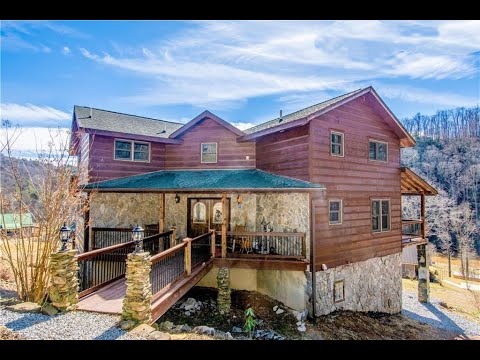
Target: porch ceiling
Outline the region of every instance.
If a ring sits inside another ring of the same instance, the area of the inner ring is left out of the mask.
[[[409,195],[416,195],[423,194],[431,196],[434,196],[438,194],[437,190],[434,188],[413,171],[406,167],[401,167],[401,190],[402,194]]]
[[[84,191],[115,192],[179,192],[202,191],[276,191],[280,190],[285,191],[302,191],[321,190],[326,188],[322,185],[274,174],[255,169],[247,169],[245,170],[170,170],[160,171],[138,175],[92,183],[85,186]]]

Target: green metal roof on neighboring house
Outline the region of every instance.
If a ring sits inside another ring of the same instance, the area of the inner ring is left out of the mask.
[[[282,189],[325,189],[323,185],[295,179],[270,173],[255,169],[247,169],[245,170],[177,170],[161,171],[92,183],[86,186],[85,190],[111,191],[115,190],[132,191],[137,190],[144,191],[193,190],[197,189],[212,190],[248,190],[263,189],[267,190]]]
[[[33,226],[33,219],[31,213],[22,214],[22,216],[20,219],[20,214],[7,213],[5,214],[0,214],[0,228],[4,229],[9,230],[17,229],[21,227],[29,227]]]

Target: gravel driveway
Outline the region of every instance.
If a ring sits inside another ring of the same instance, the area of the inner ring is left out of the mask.
[[[480,336],[480,324],[470,321],[459,315],[450,311],[439,305],[439,300],[432,298],[430,303],[426,304],[418,302],[416,293],[403,290],[403,305],[402,314],[411,318],[428,324],[434,327],[451,331],[460,335],[473,336]]]
[[[127,332],[120,329],[116,325],[120,319],[118,316],[103,314],[90,313],[79,311],[64,313],[52,317],[37,313],[19,313],[0,308],[0,325],[4,325],[11,330],[21,333],[30,339],[49,340],[59,339],[100,340],[112,340],[116,339],[123,340],[131,339]]]

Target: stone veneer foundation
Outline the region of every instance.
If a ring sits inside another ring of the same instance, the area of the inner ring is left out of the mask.
[[[316,277],[317,306],[316,307],[316,315],[325,315],[337,310],[348,310],[362,312],[370,312],[397,313],[401,311],[402,287],[402,275],[401,252],[383,257],[378,257],[359,262],[317,272]],[[344,301],[334,302],[334,286],[337,281],[344,281]],[[307,287],[308,294],[312,295],[311,280],[311,273],[307,277],[308,282]]]

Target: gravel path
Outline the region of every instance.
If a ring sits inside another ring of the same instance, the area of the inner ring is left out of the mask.
[[[0,324],[31,339],[44,340],[68,339],[91,340],[126,340],[131,339],[127,332],[120,329],[116,326],[119,320],[118,316],[103,314],[90,313],[78,311],[61,314],[51,317],[43,314],[35,313],[19,313],[0,308]]]
[[[450,311],[439,305],[439,300],[432,298],[430,303],[426,304],[418,302],[416,293],[403,290],[403,305],[402,314],[411,318],[431,325],[431,326],[467,336],[476,336],[480,335],[480,324],[470,321],[459,315]]]

